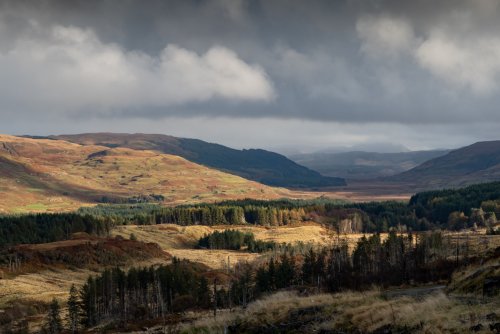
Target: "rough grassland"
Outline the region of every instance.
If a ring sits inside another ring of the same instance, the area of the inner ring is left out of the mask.
[[[231,327],[231,332],[261,333],[278,331],[298,333],[328,332],[395,333],[461,333],[470,332],[471,327],[480,325],[481,333],[490,333],[489,325],[496,323],[491,314],[500,312],[500,299],[477,299],[471,298],[466,300],[447,296],[440,292],[422,298],[400,297],[387,300],[381,292],[374,290],[366,292],[345,292],[337,294],[325,294],[306,296],[299,296],[292,292],[279,292],[250,304],[246,310],[239,309],[232,313],[224,312],[215,319],[208,315],[192,323],[187,323],[182,326],[182,333],[224,333],[226,328]]]
[[[186,259],[193,261],[202,263],[212,268],[223,268],[227,266],[228,256],[231,266],[240,261],[254,261],[263,255],[252,253],[247,253],[242,251],[216,250],[193,249],[200,238],[217,230],[236,229],[246,232],[252,232],[258,240],[274,241],[280,243],[294,243],[298,242],[309,243],[320,245],[327,245],[333,241],[328,230],[322,226],[314,223],[310,223],[305,225],[273,227],[264,227],[244,225],[236,226],[227,225],[223,226],[181,226],[172,224],[139,226],[135,225],[119,226],[113,230],[113,234],[128,238],[133,233],[139,241],[158,243],[162,249],[163,249],[173,256]],[[352,235],[350,239],[355,240],[362,235]]]

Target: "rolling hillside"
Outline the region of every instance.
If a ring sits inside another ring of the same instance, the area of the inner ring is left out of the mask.
[[[293,155],[289,158],[298,163],[314,170],[324,175],[331,176],[336,176],[348,179],[362,180],[390,176],[406,171],[434,158],[444,155],[450,151],[444,150],[435,150],[431,151],[421,151],[394,153],[382,153],[358,151],[335,153],[321,152]]]
[[[406,172],[387,178],[388,181],[414,183],[420,188],[433,189],[447,187],[455,187],[478,183],[500,180],[500,141],[489,141],[485,142],[480,142],[453,151],[443,156],[428,161]]]
[[[131,134],[93,133],[87,134],[53,136],[49,138],[65,140],[85,145],[98,145],[110,147],[124,147],[139,150],[152,150],[180,156],[190,161],[233,174],[268,185],[295,188],[305,188],[339,186],[346,184],[343,179],[335,177],[326,177],[317,172],[296,163],[282,155],[261,149],[236,150],[222,145],[210,143],[195,139],[179,138],[165,135],[151,134]]]
[[[55,211],[71,210],[86,204],[101,202],[126,202],[130,200],[140,200],[145,196],[153,195],[156,200],[170,204],[240,198],[268,198],[295,197],[294,193],[282,188],[273,188],[226,173],[199,165],[177,156],[145,150],[134,150],[127,148],[114,148],[92,145],[81,145],[59,140],[21,138],[7,135],[0,135],[0,212]]]

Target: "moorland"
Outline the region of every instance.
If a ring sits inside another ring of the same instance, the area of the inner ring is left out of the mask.
[[[273,186],[247,179],[228,170],[198,163],[174,154],[168,154],[152,146],[128,147],[122,142],[113,143],[98,137],[91,142],[74,143],[56,138],[28,138],[1,135],[0,153],[0,329],[7,333],[68,331],[93,332],[225,333],[295,333],[299,332],[416,333],[495,332],[500,328],[500,225],[500,182],[490,182],[438,190],[426,190],[415,193],[408,184],[380,180],[333,186],[327,183],[321,189]],[[424,162],[427,171],[437,162]]]

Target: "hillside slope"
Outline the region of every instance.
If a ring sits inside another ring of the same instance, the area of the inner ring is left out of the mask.
[[[455,187],[478,183],[500,180],[500,141],[488,141],[486,142],[480,142],[453,151],[443,156],[428,161],[406,172],[387,178],[388,181],[413,183],[428,189],[448,187]]]
[[[314,153],[293,155],[289,158],[298,163],[314,170],[324,175],[331,176],[336,176],[348,179],[355,179],[359,180],[390,176],[406,171],[419,165],[428,160],[444,155],[450,151],[444,150],[434,150],[432,151],[421,151],[394,153],[382,153],[358,151],[335,153],[318,152]]]
[[[124,134],[102,133],[92,133],[88,134],[52,136],[50,138],[66,140],[72,142],[87,145],[100,145],[110,147],[124,147],[139,150],[152,150],[180,156],[190,161],[237,175],[252,180],[269,185],[295,188],[310,187],[341,186],[346,184],[343,179],[334,177],[326,177],[315,171],[309,169],[294,162],[282,155],[261,149],[236,150],[222,145],[205,142],[201,140],[181,138],[156,134]]]
[[[0,212],[55,211],[74,209],[82,205],[105,201],[125,202],[131,199],[137,199],[153,194],[161,201],[172,204],[188,202],[209,201],[236,198],[267,198],[294,197],[293,193],[285,189],[270,187],[229,174],[190,162],[181,157],[144,150],[134,150],[126,148],[111,148],[93,145],[84,146],[60,140],[34,139],[0,135]]]

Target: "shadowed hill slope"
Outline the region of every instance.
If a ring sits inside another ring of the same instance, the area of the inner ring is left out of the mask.
[[[345,181],[341,178],[324,176],[317,172],[296,163],[282,155],[261,149],[253,149],[237,150],[222,145],[210,143],[196,139],[188,139],[156,134],[124,134],[102,133],[92,133],[88,134],[52,136],[49,138],[60,139],[85,145],[98,145],[110,147],[124,147],[139,150],[153,150],[169,154],[177,155],[193,162],[234,174],[252,180],[272,186],[280,186],[293,188],[338,186],[345,185]]]
[[[447,187],[454,187],[500,180],[500,141],[489,141],[485,142],[480,142],[453,151],[443,156],[428,161],[406,172],[387,178],[389,181],[413,183],[428,189]]]

